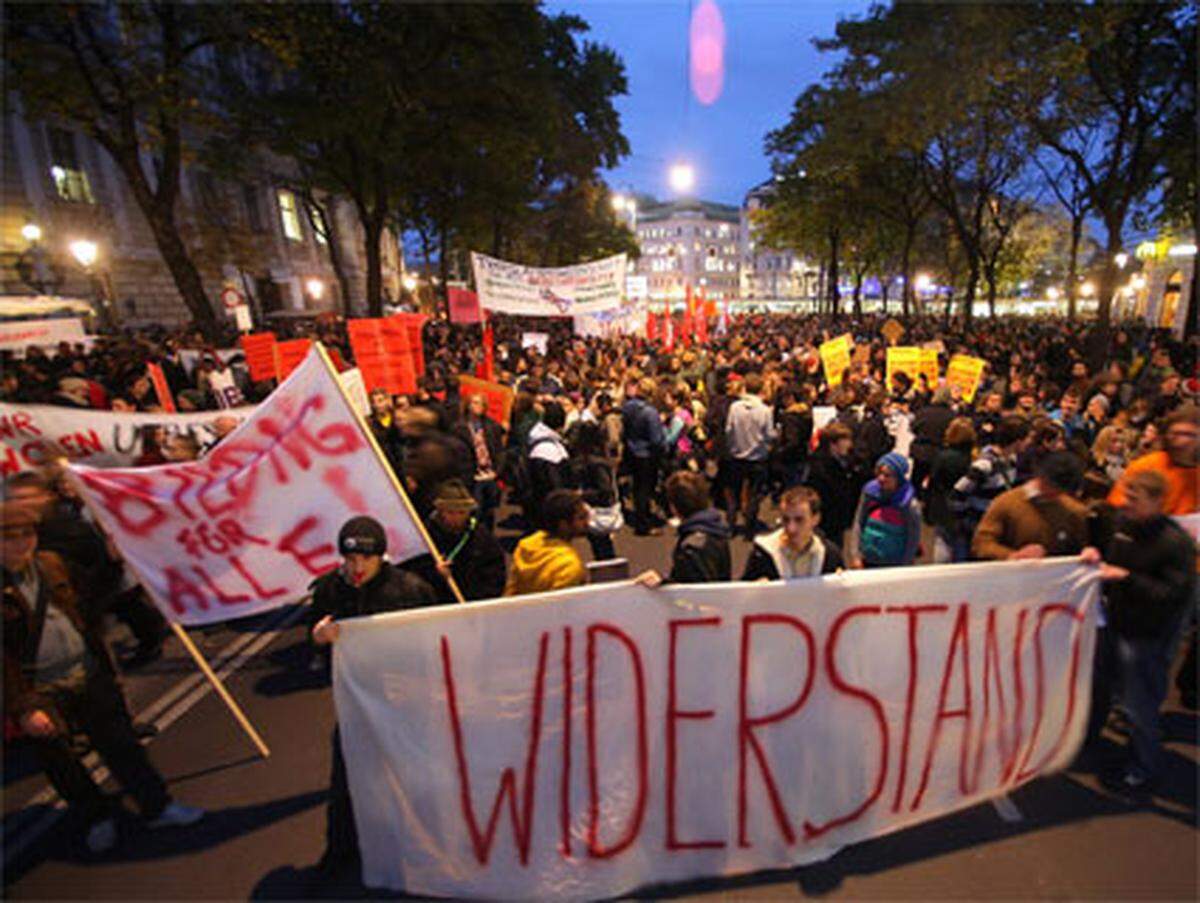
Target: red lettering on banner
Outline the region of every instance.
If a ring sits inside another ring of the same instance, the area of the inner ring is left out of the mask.
[[[160,473],[169,479],[178,481],[180,485],[171,495],[171,500],[178,510],[188,519],[195,519],[195,514],[184,499],[184,495],[194,482],[187,466],[164,468]]]
[[[804,822],[805,839],[813,839],[833,829],[855,821],[863,815],[881,796],[887,779],[889,756],[889,730],[883,707],[875,695],[861,688],[847,683],[838,670],[836,660],[836,648],[841,631],[847,622],[862,615],[879,615],[883,610],[878,606],[858,606],[846,610],[837,617],[830,628],[825,647],[825,667],[832,685],[842,693],[863,701],[871,710],[880,733],[880,752],[879,775],[871,792],[861,804],[849,813],[834,818],[822,825]]]
[[[1004,764],[1003,781],[1006,785],[1015,775],[1023,738],[1024,693],[1022,651],[1025,624],[1029,609],[1023,607],[1019,612],[1017,622],[1014,629],[1013,658],[1013,676],[1016,699],[1013,718],[1014,734],[1011,758]]]
[[[959,772],[960,793],[967,794],[967,763],[973,717],[969,655],[969,606],[965,603],[961,603],[951,635],[940,686],[938,706],[931,732],[919,786],[909,811],[918,809],[927,788],[944,721],[953,718],[960,718],[964,720],[960,741]],[[961,656],[961,675],[963,687],[963,707],[956,709],[947,709],[945,705],[955,660]]]
[[[449,642],[446,636],[441,636],[441,656],[459,780],[460,802],[477,860],[482,865],[488,864],[503,802],[508,797],[510,818],[521,864],[527,865],[532,834],[537,760],[541,729],[545,674],[549,634],[543,631],[540,638],[538,660],[533,689],[533,711],[531,717],[524,772],[524,793],[518,790],[514,768],[508,766],[502,773],[485,831],[480,830],[475,814],[470,786],[470,777],[454,682]],[[518,795],[522,802],[518,808]]]
[[[1084,614],[1063,603],[1050,603],[1040,607],[1034,634],[1036,673],[1036,713],[1031,736],[1015,780],[1019,783],[1036,776],[1059,752],[1074,713],[1076,702],[1076,683],[1082,635],[1079,625],[1084,621]],[[1045,696],[1045,667],[1041,639],[1042,629],[1048,614],[1065,614],[1072,619],[1072,631],[1074,635],[1070,668],[1067,713],[1058,737],[1049,751],[1035,767],[1026,769],[1027,765],[1036,747],[1044,717]]]
[[[245,594],[227,595],[211,576],[199,565],[193,565],[192,570],[212,593],[220,604],[228,606],[242,604],[250,601],[250,596]]]
[[[201,523],[193,527],[185,527],[176,535],[176,540],[191,557],[202,558],[208,553],[221,556],[235,548],[251,543],[264,546],[271,545],[268,540],[248,534],[235,520],[227,519],[217,522],[211,526],[206,523]]]
[[[572,755],[572,708],[573,688],[572,629],[564,626],[563,633],[563,650],[562,661],[563,683],[562,720],[562,764],[559,789],[560,797],[560,840],[559,847],[561,855],[565,858],[571,857],[570,830],[570,790]]]
[[[648,753],[644,672],[640,653],[634,640],[618,627],[604,623],[589,625],[587,632],[587,671],[586,694],[589,801],[589,820],[587,837],[588,853],[592,858],[609,858],[628,848],[636,839],[640,831],[646,808],[648,776]],[[637,741],[636,749],[638,790],[636,801],[624,835],[610,846],[602,846],[599,837],[599,772],[597,755],[596,655],[597,637],[602,634],[610,636],[624,646],[632,663],[636,689]]]
[[[748,795],[747,788],[747,749],[754,751],[777,825],[790,846],[796,842],[796,834],[788,818],[765,753],[754,731],[759,728],[785,720],[801,709],[811,693],[816,675],[816,643],[812,631],[804,621],[781,613],[743,616],[739,670],[739,708],[738,731],[739,760],[738,809],[738,845],[743,848],[751,846],[747,836]],[[808,670],[798,696],[787,706],[772,713],[750,717],[749,712],[748,689],[752,645],[751,640],[752,628],[759,624],[772,624],[788,626],[803,635],[807,648]]]
[[[677,773],[677,721],[685,719],[706,720],[715,717],[715,711],[711,709],[697,710],[685,710],[677,707],[677,645],[679,629],[689,627],[706,627],[719,626],[721,622],[719,616],[705,619],[670,620],[669,627],[668,698],[666,717],[666,816],[667,830],[666,849],[671,850],[704,849],[722,848],[727,844],[720,840],[682,841],[677,838],[676,813],[675,809]]]
[[[310,515],[304,518],[279,541],[277,550],[293,556],[299,564],[313,576],[319,576],[336,566],[336,559],[321,563],[320,559],[332,556],[335,551],[334,546],[328,542],[306,549],[300,549],[299,544],[308,533],[320,526],[320,521],[316,516]]]
[[[977,736],[973,768],[968,793],[974,794],[978,789],[983,761],[985,745],[991,723],[991,689],[994,683],[996,692],[998,713],[997,732],[997,746],[1000,780],[1003,784],[1007,764],[1015,757],[1016,745],[1009,746],[1008,737],[1006,703],[1002,679],[1000,655],[996,626],[996,607],[989,607],[987,616],[984,645],[984,658],[982,674],[983,712],[981,723]]]
[[[83,482],[99,496],[103,505],[116,519],[122,530],[139,537],[145,537],[166,520],[167,516],[153,495],[154,482],[147,477],[132,473],[107,472],[103,477],[93,473],[80,474]]]
[[[3,459],[0,459],[0,477],[6,478],[11,475],[20,472],[21,466],[15,450],[8,446],[3,447]]]
[[[909,671],[906,695],[905,714],[899,758],[899,775],[895,794],[892,804],[892,812],[900,811],[905,788],[910,747],[912,718],[915,706],[916,692],[919,676],[919,658],[917,638],[919,615],[926,613],[945,613],[949,608],[945,605],[922,605],[888,606],[887,613],[907,613],[907,630]]]
[[[258,581],[254,574],[247,569],[236,555],[232,555],[227,558],[230,564],[246,581],[251,587],[256,597],[261,600],[269,600],[287,593],[287,587],[279,587],[272,589],[265,589]]]
[[[24,434],[39,437],[43,436],[42,432],[38,427],[34,425],[32,415],[26,412],[17,412],[12,415],[11,420],[12,427],[17,431]],[[8,439],[8,434],[6,431],[3,436]]]
[[[209,607],[208,600],[203,591],[186,577],[178,572],[174,566],[167,566],[164,572],[167,578],[167,590],[168,602],[178,615],[184,615],[188,613],[188,607],[184,600],[190,599],[195,602],[195,608],[200,611],[207,611]]]
[[[36,440],[22,445],[20,449],[21,456],[28,465],[35,468],[48,464],[56,456],[57,451],[44,440]]]
[[[321,478],[324,484],[330,488],[341,502],[351,511],[357,514],[367,511],[367,505],[362,495],[357,489],[350,485],[349,471],[345,467],[339,466],[325,468]]]

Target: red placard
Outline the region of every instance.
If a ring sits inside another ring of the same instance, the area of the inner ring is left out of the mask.
[[[306,338],[279,342],[275,346],[278,379],[282,382],[306,357],[312,344],[312,340]]]
[[[396,317],[382,319],[368,318],[350,320],[347,325],[351,346],[368,392],[380,387],[393,394],[409,394],[416,391],[416,374],[409,348],[409,335],[407,325]]]
[[[417,376],[424,376],[425,370],[422,330],[427,317],[422,314],[409,313],[396,315],[393,319],[400,319],[405,325],[408,332],[408,347],[413,367]]]
[[[147,366],[148,375],[158,398],[160,405],[165,412],[173,413],[177,410],[165,375],[160,365],[150,362]]]
[[[460,324],[473,324],[482,322],[481,312],[477,294],[466,289],[450,287],[448,291],[449,314],[451,323]]]
[[[487,402],[487,415],[508,429],[515,393],[512,388],[490,381],[463,375],[459,375],[460,394],[464,399],[474,395],[483,395]]]
[[[272,331],[242,335],[239,340],[252,381],[259,382],[276,378],[277,371],[275,357],[276,336]]]

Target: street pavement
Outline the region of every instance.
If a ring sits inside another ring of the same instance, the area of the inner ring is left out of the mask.
[[[77,827],[55,809],[46,785],[18,744],[6,750],[4,765],[4,895],[14,899],[238,899],[359,898],[373,895],[360,885],[320,882],[310,868],[322,851],[333,711],[331,693],[320,674],[306,667],[306,642],[295,610],[286,610],[248,621],[192,633],[216,668],[225,665],[226,684],[271,748],[270,758],[261,759],[217,697],[208,690],[173,637],[162,660],[125,679],[131,708],[138,718],[160,725],[161,733],[149,743],[149,753],[180,801],[205,807],[210,813],[197,827],[149,832],[131,815],[121,823],[121,843],[110,854],[92,855],[78,842]],[[952,816],[850,847],[829,861],[805,868],[646,889],[638,897],[772,899],[812,896],[855,899],[1072,898],[1115,899],[1197,899],[1198,885],[1197,816],[1197,716],[1171,700],[1165,716],[1168,770],[1162,790],[1150,806],[1137,810],[1100,789],[1094,775],[1083,769],[1036,781],[1014,793],[1008,806],[985,804]],[[666,570],[673,540],[669,528],[662,536],[639,538],[625,532],[617,538],[618,553],[630,558],[631,574],[650,566]],[[735,574],[740,572],[750,544],[734,541]]]

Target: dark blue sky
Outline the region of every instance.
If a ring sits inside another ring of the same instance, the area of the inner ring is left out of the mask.
[[[640,191],[667,199],[671,194],[667,181],[667,167],[678,158],[692,161],[697,175],[696,194],[705,199],[740,205],[746,191],[769,176],[769,163],[762,150],[765,133],[787,121],[794,99],[805,86],[817,80],[832,60],[811,46],[813,37],[830,37],[839,18],[864,14],[871,4],[865,0],[717,0],[724,19],[726,34],[724,91],[718,101],[707,108],[690,96],[686,70],[689,0],[549,0],[546,10],[574,12],[591,23],[590,39],[612,46],[625,61],[630,93],[616,102],[633,152],[607,179],[615,189]]]

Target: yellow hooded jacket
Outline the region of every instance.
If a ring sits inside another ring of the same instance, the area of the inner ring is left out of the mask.
[[[586,571],[580,556],[568,542],[552,537],[544,531],[538,531],[520,542],[515,549],[504,592],[506,596],[536,593],[583,585],[586,581]]]

